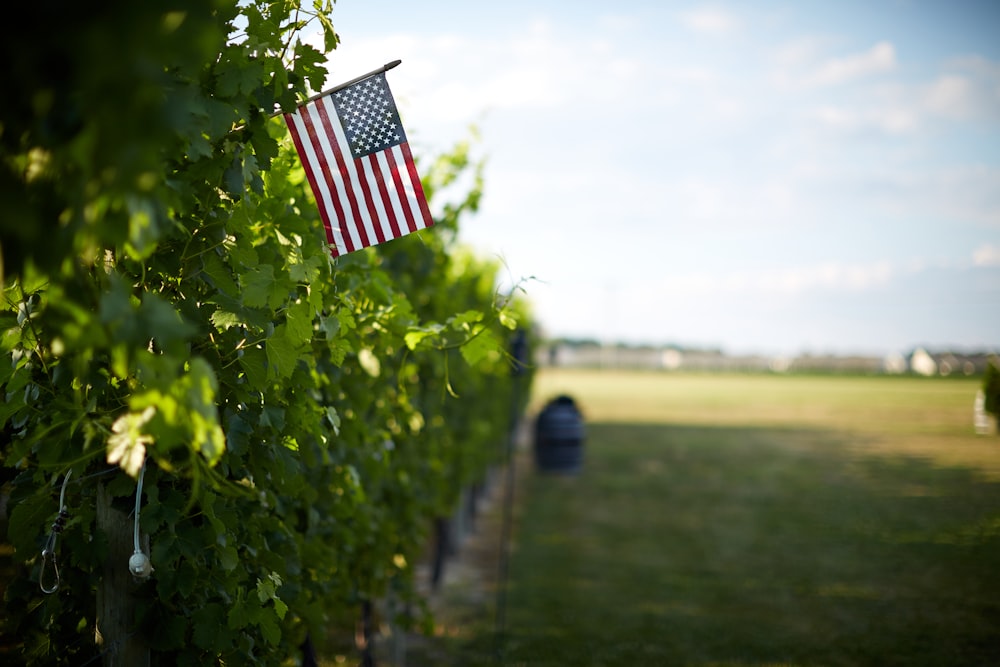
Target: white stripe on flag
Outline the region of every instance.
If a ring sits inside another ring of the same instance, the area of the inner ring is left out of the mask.
[[[315,130],[315,139],[318,143],[325,163],[329,167],[321,185],[337,201],[337,207],[329,210],[328,224],[334,229],[338,229],[342,236],[347,235],[350,240],[350,244],[337,244],[335,255],[346,253],[351,249],[359,249],[363,247],[363,243],[353,222],[354,216],[351,211],[350,203],[343,180],[338,177],[339,168],[335,150],[331,144],[328,126],[339,126],[339,121],[332,107],[320,109],[319,105],[328,98],[323,98],[303,108],[309,114]],[[324,120],[323,111],[329,116]]]
[[[329,122],[336,144],[337,162],[340,166],[340,174],[346,178],[349,186],[353,193],[352,200],[356,203],[349,214],[345,210],[345,215],[349,215],[346,223],[357,231],[363,228],[367,243],[359,236],[358,248],[374,245],[378,242],[374,227],[375,223],[367,206],[365,193],[367,189],[367,182],[361,178],[358,169],[357,161],[354,159],[331,98],[327,96],[317,101],[323,103],[328,115]],[[331,152],[335,148],[331,144]],[[345,184],[338,182],[340,186]]]
[[[407,220],[412,219],[412,231],[416,231],[425,227],[419,200],[414,188],[407,165],[407,159],[401,146],[397,146],[392,149],[393,157],[398,175],[400,179],[402,190],[399,194],[406,197],[401,197],[409,214]]]
[[[293,124],[292,131],[299,137],[297,142],[303,153],[300,158],[313,186],[313,190],[321,216],[324,221],[327,231],[333,233],[333,238],[328,234],[328,240],[340,247],[342,240],[342,235],[335,225],[331,225],[329,221],[333,216],[334,207],[332,197],[328,185],[328,179],[323,173],[307,128],[303,114],[303,109],[299,108],[295,113],[288,115]]]
[[[396,226],[400,231],[400,235],[406,234],[412,231],[409,227],[403,205],[396,187],[391,168],[388,155],[391,152],[394,157],[399,147],[394,147],[387,151],[381,151],[375,155],[378,167],[380,171],[387,190],[394,218],[396,222]]]
[[[385,208],[379,187],[378,180],[373,164],[377,154],[373,154],[354,161],[365,182],[365,188],[370,194],[370,200],[374,207],[375,215],[373,223],[378,225],[385,240],[390,240],[398,236],[391,226],[388,213]]]

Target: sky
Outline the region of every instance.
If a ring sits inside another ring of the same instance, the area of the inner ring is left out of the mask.
[[[893,354],[915,349],[1000,350],[1000,2],[881,0],[826,2],[689,3],[660,0],[456,2],[452,0],[338,0],[332,18],[342,42],[329,58],[330,86],[401,58],[402,64],[387,74],[414,153],[427,160],[479,130],[472,154],[485,161],[485,191],[480,211],[463,223],[461,241],[504,263],[501,289],[523,288],[545,336],[718,348],[733,354]]]

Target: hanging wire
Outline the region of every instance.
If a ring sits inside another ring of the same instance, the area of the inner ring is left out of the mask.
[[[142,551],[140,543],[140,520],[141,498],[144,477],[146,466],[146,462],[144,461],[138,477],[136,492],[134,516],[134,551],[129,560],[129,569],[133,576],[139,579],[145,579],[150,576],[153,570],[148,556]]]
[[[39,576],[39,586],[43,593],[48,594],[56,593],[60,585],[60,578],[55,551],[58,535],[62,532],[69,517],[69,513],[66,509],[65,499],[67,484],[72,474],[72,468],[65,474],[61,488],[58,515],[51,528],[46,544],[41,553],[42,559],[41,570]],[[46,586],[46,573],[50,560],[53,573],[52,586]]]
[[[146,465],[144,461],[138,478],[135,501],[134,524],[134,550],[140,553],[140,531],[139,526],[142,488],[144,480],[144,476]]]
[[[523,330],[518,330],[515,334],[511,346],[512,357],[515,363],[512,369],[512,386],[508,432],[505,455],[506,471],[506,484],[504,493],[501,532],[494,638],[495,657],[499,663],[504,663],[506,614],[510,551],[510,538],[512,530],[514,497],[516,486],[516,453],[518,430],[521,418],[521,393],[524,388],[524,371],[527,366],[529,355],[527,338]]]

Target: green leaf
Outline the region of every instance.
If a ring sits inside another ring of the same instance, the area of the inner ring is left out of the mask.
[[[116,341],[128,342],[136,344],[148,343],[148,341],[143,341],[137,326],[139,318],[135,317],[135,311],[129,292],[129,288],[119,276],[114,274],[109,278],[109,286],[100,297],[99,308],[100,321],[111,330]]]
[[[194,161],[204,158],[209,158],[213,155],[212,147],[206,136],[199,134],[190,138],[187,152],[188,158]]]
[[[354,347],[348,339],[344,338],[338,338],[330,343],[329,348],[331,362],[337,366],[341,366],[344,362],[347,355],[354,351]]]
[[[112,426],[112,436],[108,438],[107,449],[107,463],[112,464],[118,464],[131,478],[137,478],[145,458],[147,446],[154,442],[154,438],[144,431],[144,427],[152,418],[156,411],[155,407],[149,405],[140,413],[129,412],[117,419]]]
[[[371,349],[364,348],[358,351],[358,361],[363,370],[371,377],[376,378],[381,374],[381,365],[379,360]]]
[[[253,348],[245,349],[243,356],[239,358],[239,364],[244,373],[247,382],[252,389],[256,391],[264,391],[268,386],[268,358],[264,350],[255,347]]]
[[[269,372],[272,377],[289,378],[294,370],[298,360],[301,345],[297,345],[290,335],[286,324],[276,326],[274,334],[265,341],[265,348]]]
[[[275,615],[267,615],[262,617],[258,620],[258,624],[261,630],[262,635],[267,642],[272,645],[278,645],[281,639],[281,632],[276,619]]]
[[[341,329],[345,330],[354,330],[357,326],[355,319],[348,309],[344,308],[340,308],[336,311],[336,315],[340,324]]]
[[[242,600],[238,600],[235,604],[231,606],[227,616],[227,627],[232,630],[242,629],[250,624],[250,615],[248,607]]]
[[[260,422],[260,426],[270,427],[279,432],[283,431],[285,427],[285,409],[279,406],[266,405],[261,409]]]
[[[219,424],[215,398],[218,388],[218,382],[212,367],[200,356],[191,360],[187,380],[189,386],[186,393],[185,404],[190,411],[190,424],[192,448],[200,453],[211,466],[217,463],[225,448],[225,437]]]
[[[271,161],[278,156],[278,142],[272,138],[265,132],[255,132],[252,136],[251,141],[255,156],[260,165],[263,169],[267,169],[270,165]]]
[[[295,71],[309,80],[311,86],[316,89],[322,89],[325,69],[322,64],[326,57],[312,46],[298,41],[296,48]],[[328,12],[316,12],[323,28],[324,38],[324,48],[326,53],[334,50],[339,40],[330,21]]]
[[[247,273],[252,273],[259,263],[258,253],[253,246],[252,240],[245,235],[239,235],[236,239],[236,243],[229,248],[230,257],[234,266],[240,269],[248,268]],[[243,279],[246,274],[239,276]]]
[[[143,297],[139,312],[148,335],[156,340],[157,344],[162,348],[166,348],[176,344],[185,342],[187,338],[195,333],[195,328],[183,320],[181,316],[174,307],[156,294],[146,293]]]
[[[290,341],[296,345],[302,345],[312,340],[313,330],[312,309],[308,302],[304,301],[300,301],[291,305],[286,312],[287,329]]]
[[[252,154],[246,154],[243,163],[243,183],[249,183],[251,188],[256,194],[263,194],[263,181],[260,175],[260,171],[258,167],[256,155]]]
[[[251,91],[256,87],[259,73],[250,68],[244,67],[241,63],[223,61],[216,69],[218,95],[222,97],[233,97],[244,92]]]
[[[212,315],[210,319],[215,326],[220,330],[224,331],[234,326],[240,326],[244,324],[242,318],[236,313],[218,309]]]
[[[0,395],[5,392],[9,397],[6,401],[0,404],[0,430],[4,429],[10,420],[22,410],[26,405],[23,391],[6,391],[0,390]],[[26,371],[23,376],[26,381],[29,375]]]
[[[14,504],[10,511],[7,538],[14,549],[16,557],[21,561],[37,556],[39,540],[47,533],[58,509],[58,504],[54,497],[44,496],[32,496]]]
[[[326,416],[335,434],[339,436],[341,422],[339,414],[334,407],[326,407]]]
[[[225,546],[220,549],[219,558],[219,562],[224,571],[231,571],[235,569],[239,563],[239,556],[235,547],[231,546]]]
[[[225,634],[219,630],[228,626],[227,616],[221,604],[215,603],[209,603],[194,611],[191,617],[193,629],[193,637],[195,645],[206,650],[218,650],[226,645]]]
[[[221,457],[225,449],[225,436],[221,428],[214,419],[196,413],[191,416],[192,436],[192,448],[200,453],[210,465],[215,465]]]
[[[224,185],[227,192],[236,198],[241,198],[245,192],[244,169],[243,161],[241,156],[237,155],[224,173],[223,178]]]
[[[483,318],[482,312],[475,310],[470,310],[463,313],[456,315],[448,320],[453,329],[460,331],[470,331],[472,323],[480,322]]]
[[[517,329],[518,323],[516,318],[506,310],[500,310],[498,314],[498,319],[502,326],[512,331]]]
[[[289,274],[292,280],[308,284],[314,283],[318,280],[323,261],[321,257],[315,255],[307,257],[302,256],[301,248],[297,247],[287,256]]]
[[[203,264],[202,269],[203,273],[207,276],[215,288],[230,296],[236,297],[240,292],[229,268],[215,252],[208,252],[203,254],[202,259]]]
[[[444,330],[444,326],[439,324],[434,324],[429,326],[421,328],[414,328],[408,331],[404,336],[404,342],[411,351],[414,350],[426,339],[439,336]]]
[[[269,265],[258,265],[240,276],[243,285],[242,298],[244,305],[251,307],[267,307],[275,282],[273,268]]]
[[[199,573],[189,561],[182,561],[178,566],[176,578],[177,584],[177,591],[185,598],[190,598],[195,592],[199,584]],[[181,537],[181,546],[185,546],[185,541]]]
[[[476,336],[461,346],[460,350],[463,357],[469,365],[475,367],[492,353],[500,350],[501,346],[498,340],[492,332],[488,330]]]
[[[230,452],[237,456],[241,456],[246,452],[250,445],[250,437],[253,432],[253,429],[246,419],[239,414],[234,414],[230,416],[226,431],[226,449]]]
[[[319,321],[319,328],[325,335],[326,339],[331,341],[334,340],[340,330],[340,318],[329,316],[320,316]]]
[[[407,332],[404,337],[404,341],[406,345],[411,351],[415,350],[424,339],[432,335],[431,332],[424,330],[413,330]]]
[[[275,611],[279,619],[284,619],[288,609],[288,607],[286,603],[278,597],[274,597],[273,599]]]
[[[148,197],[133,197],[127,198],[127,204],[129,219],[129,238],[126,247],[130,256],[135,259],[143,260],[149,257],[155,249],[161,233],[159,227],[160,210]]]
[[[272,572],[267,579],[258,579],[256,586],[258,598],[261,603],[265,603],[272,598],[273,598],[276,593],[277,586],[281,583],[280,578],[275,581]]]

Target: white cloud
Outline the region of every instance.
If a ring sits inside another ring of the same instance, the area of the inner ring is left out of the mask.
[[[891,43],[882,41],[876,44],[868,51],[839,58],[831,59],[822,64],[806,77],[806,83],[823,86],[840,84],[875,74],[889,72],[895,69],[897,64],[895,48]]]
[[[863,134],[875,132],[893,136],[913,134],[942,122],[953,121],[988,123],[1000,120],[1000,64],[978,58],[954,61],[944,64],[945,71],[933,78],[911,83],[887,82],[848,97],[831,98],[811,111],[810,116],[824,126],[842,132]],[[787,77],[778,83],[787,82]]]
[[[973,254],[973,264],[979,267],[996,266],[1000,266],[1000,246],[989,244],[984,244],[975,250]]]
[[[730,180],[723,178],[684,178],[668,184],[649,182],[640,185],[648,192],[653,191],[669,212],[670,219],[680,224],[696,225],[720,231],[725,230],[737,231],[751,226],[759,230],[771,230],[785,226],[800,203],[794,185],[780,175],[773,180],[759,179],[751,182]],[[634,197],[641,197],[642,192],[636,192]]]
[[[660,284],[660,290],[675,297],[700,300],[709,297],[724,297],[758,295],[785,296],[797,296],[821,290],[846,291],[856,292],[873,289],[888,284],[895,272],[891,263],[887,259],[874,262],[857,264],[837,262],[826,262],[811,266],[801,266],[782,269],[768,269],[753,271],[725,272],[701,272],[672,276]]]
[[[805,36],[782,44],[773,50],[770,58],[781,70],[795,69],[808,66],[815,62],[822,50],[828,47],[832,40],[826,37],[812,36]]]
[[[327,81],[330,85],[378,65],[389,55],[402,59],[406,77],[391,75],[394,95],[409,103],[403,105],[421,118],[435,124],[470,122],[485,112],[500,109],[539,110],[609,99],[628,90],[638,78],[649,71],[649,66],[628,55],[619,37],[604,35],[584,41],[561,32],[565,28],[540,19],[524,25],[520,29],[483,38],[448,33],[432,35],[397,34],[354,42],[345,41],[329,58],[334,72]]]
[[[733,14],[718,8],[702,8],[682,13],[680,17],[681,23],[688,29],[702,34],[723,35],[729,34],[737,30],[740,25],[738,18]]]
[[[928,86],[924,94],[924,104],[927,109],[940,115],[961,119],[971,115],[975,107],[974,91],[972,82],[965,77],[956,75],[945,75],[940,77]]]
[[[598,21],[602,32],[627,32],[641,26],[641,21],[635,16],[623,14],[616,14],[612,15],[607,15],[600,17]]]
[[[870,173],[855,184],[863,187],[872,203],[877,206],[880,212],[904,219],[934,218],[948,225],[973,225],[1000,229],[1000,168],[969,166],[907,171],[891,169],[878,173]]]
[[[955,120],[986,119],[1000,120],[1000,64],[983,58],[965,58],[951,61],[945,65],[946,71],[920,91],[918,101],[929,113]]]
[[[851,133],[861,133],[873,130],[884,134],[899,135],[912,132],[920,128],[920,119],[916,111],[900,106],[873,107],[861,110],[837,106],[823,106],[813,111],[813,116],[822,124],[836,130]]]

